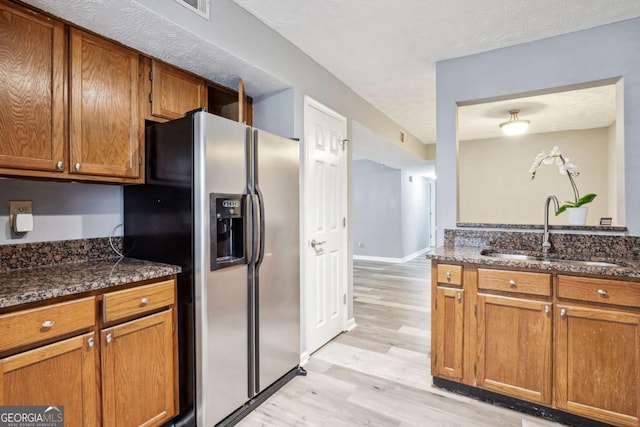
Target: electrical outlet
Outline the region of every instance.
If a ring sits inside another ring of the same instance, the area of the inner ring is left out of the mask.
[[[9,208],[10,212],[9,213],[11,217],[17,214],[32,214],[32,201],[9,201]]]

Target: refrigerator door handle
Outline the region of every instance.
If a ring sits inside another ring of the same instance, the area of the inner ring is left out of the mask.
[[[248,250],[245,251],[247,258],[247,264],[252,264],[255,259],[256,237],[255,229],[254,225],[255,213],[255,200],[253,192],[250,185],[248,189],[247,205],[246,209],[248,210],[249,214],[249,221],[245,225],[247,232],[245,238]]]
[[[265,240],[264,236],[265,228],[264,199],[259,186],[259,162],[258,153],[259,135],[258,130],[254,130],[253,135],[253,146],[254,184],[259,213],[259,221],[255,221],[258,227],[259,244],[258,242],[259,250],[255,263],[257,268],[260,266],[264,258]]]

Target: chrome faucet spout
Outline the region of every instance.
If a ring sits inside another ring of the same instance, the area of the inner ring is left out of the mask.
[[[542,248],[543,255],[547,256],[549,251],[551,247],[551,243],[549,241],[549,232],[548,228],[549,218],[549,207],[550,201],[553,201],[555,210],[554,209],[554,213],[557,213],[559,209],[559,203],[557,198],[553,195],[549,195],[546,199],[544,209],[544,230]]]

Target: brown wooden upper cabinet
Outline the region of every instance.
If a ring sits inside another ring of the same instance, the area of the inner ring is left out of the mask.
[[[70,28],[70,80],[69,84],[70,96],[70,145],[71,173],[128,178],[137,178],[139,174],[141,132],[138,113],[138,88],[139,54],[134,51],[77,29]]]
[[[205,84],[203,80],[169,65],[152,59],[150,77],[151,83],[151,90],[150,99],[152,116],[167,119],[174,119],[183,117],[186,112],[202,107],[206,107],[206,97]]]
[[[252,115],[253,117],[252,104],[252,99],[244,94],[242,83],[239,85],[242,90],[239,92],[229,88],[210,82],[207,86],[207,98],[208,111],[212,114],[227,118],[231,120],[243,122],[250,126],[253,126]]]
[[[64,67],[65,61],[64,50],[65,36],[63,23],[3,0],[0,1],[0,168],[47,171],[63,170],[65,166],[66,142],[64,124]]]

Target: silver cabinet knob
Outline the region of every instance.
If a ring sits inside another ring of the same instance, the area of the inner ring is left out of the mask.
[[[545,305],[544,312],[548,314],[550,311],[550,307],[549,305]]]
[[[147,297],[145,297],[141,299],[140,303],[141,305],[145,305],[149,303],[150,301],[151,300]]]
[[[111,333],[108,333],[106,336],[106,341],[107,343],[111,343],[113,339],[113,337]]]
[[[64,166],[64,163],[62,161],[58,161],[56,164],[56,169],[58,170],[62,170]]]
[[[80,163],[76,163],[74,167],[75,167],[75,170],[80,170],[81,166],[81,164]]]
[[[564,308],[560,310],[560,315],[561,317],[565,317],[567,313],[566,308],[565,310]]]
[[[461,292],[457,292],[457,297],[458,301],[461,301],[462,297],[462,296]]]
[[[514,288],[515,287],[517,286],[517,282],[515,280],[511,279],[510,278],[509,283],[510,287]]]
[[[90,338],[87,340],[87,344],[89,347],[93,347],[94,345],[94,338]]]
[[[447,271],[446,274],[447,281],[450,281],[451,279],[451,272],[449,271]]]
[[[600,295],[604,297],[608,295],[608,291],[603,289],[599,289],[598,288],[597,293]]]
[[[51,320],[47,320],[42,323],[42,328],[50,328],[54,326],[55,325],[55,321]]]

